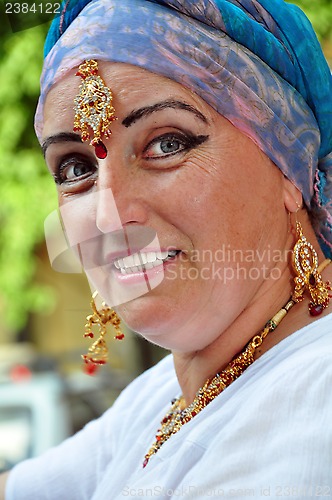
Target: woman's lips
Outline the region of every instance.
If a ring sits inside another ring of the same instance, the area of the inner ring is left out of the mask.
[[[149,269],[160,266],[165,262],[171,259],[175,258],[179,251],[175,250],[167,250],[165,251],[156,251],[142,252],[136,253],[120,258],[115,259],[113,263],[116,269],[124,275],[133,274],[139,272],[143,272]]]
[[[119,281],[125,283],[135,283],[141,280],[147,281],[162,271],[167,264],[174,261],[180,252],[180,250],[170,250],[166,251],[150,252],[142,253],[142,252],[133,254],[125,257],[119,258],[114,260],[113,265],[114,274]]]

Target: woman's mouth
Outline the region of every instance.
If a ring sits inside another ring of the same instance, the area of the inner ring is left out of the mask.
[[[175,258],[180,252],[180,250],[170,250],[166,251],[150,252],[142,253],[144,252],[137,253],[127,256],[121,258],[115,259],[113,263],[115,267],[121,274],[126,275],[142,272],[159,266],[166,262]]]

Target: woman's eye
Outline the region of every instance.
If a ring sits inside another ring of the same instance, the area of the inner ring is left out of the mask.
[[[146,147],[143,152],[144,158],[149,160],[156,159],[163,159],[175,155],[180,152],[186,151],[193,148],[206,140],[208,136],[199,136],[179,134],[164,134],[163,136],[153,139]]]
[[[172,154],[184,149],[184,144],[179,139],[173,138],[168,138],[166,139],[160,140],[154,144],[149,148],[149,156],[158,156]]]
[[[85,180],[91,178],[95,174],[97,169],[88,159],[84,159],[77,157],[69,157],[62,160],[59,165],[57,171],[55,175],[55,179],[58,184],[67,184],[74,183]]]
[[[78,164],[71,165],[62,170],[62,177],[65,177],[67,181],[77,180],[79,178],[84,176],[88,174],[90,170],[88,166],[82,163],[78,163]]]

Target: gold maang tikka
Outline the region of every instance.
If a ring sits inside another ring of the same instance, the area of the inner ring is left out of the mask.
[[[107,306],[103,301],[101,309],[97,309],[95,301],[98,292],[96,291],[93,295],[90,303],[93,313],[87,316],[86,321],[84,338],[94,338],[95,335],[93,331],[95,325],[98,329],[98,338],[90,347],[87,354],[82,355],[84,362],[84,369],[89,375],[93,375],[100,366],[106,364],[108,359],[108,350],[106,342],[104,338],[107,332],[107,325],[111,323],[115,331],[115,340],[121,340],[125,337],[121,330],[120,325],[121,321],[116,312]]]
[[[83,142],[90,140],[90,145],[94,147],[96,156],[101,159],[107,158],[107,148],[101,139],[103,135],[108,139],[111,134],[110,126],[113,121],[117,119],[115,116],[115,110],[112,104],[113,97],[112,92],[106,85],[102,78],[98,74],[98,63],[94,60],[87,60],[80,65],[76,76],[80,76],[83,80],[79,88],[79,93],[74,100],[74,107],[75,115],[73,132],[81,132],[81,137]],[[91,140],[90,128],[93,136]]]
[[[295,302],[301,302],[304,298],[304,293],[308,290],[311,300],[308,307],[310,315],[315,316],[319,316],[328,305],[331,297],[328,292],[331,291],[331,284],[328,282],[324,283],[321,274],[325,267],[330,264],[331,260],[327,259],[319,266],[317,253],[311,243],[307,241],[306,237],[304,236],[301,224],[296,222],[297,241],[292,254],[292,263],[296,276],[294,279],[295,287],[292,298]]]

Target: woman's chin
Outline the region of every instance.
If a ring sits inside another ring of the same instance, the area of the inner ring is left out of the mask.
[[[169,350],[181,352],[190,352],[204,348],[206,339],[200,337],[190,321],[193,316],[192,312],[187,316],[181,311],[168,308],[164,302],[164,307],[155,305],[150,307],[140,299],[136,300],[116,308],[119,315],[128,328],[129,328],[150,342],[163,348]]]
[[[144,299],[136,299],[124,305],[117,306],[116,310],[123,321],[129,328],[145,337],[156,337],[168,331],[171,326],[170,323],[170,315],[165,314],[156,306],[148,305]]]
[[[175,340],[174,338],[183,325],[183,316],[179,315],[175,310],[168,305],[164,299],[160,304],[160,299],[153,298],[145,296],[131,301],[115,308],[117,312],[126,326],[146,339],[151,342],[167,349],[171,349]]]

